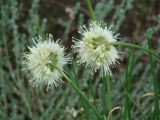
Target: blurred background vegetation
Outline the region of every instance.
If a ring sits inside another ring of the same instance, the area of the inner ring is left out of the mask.
[[[79,101],[79,97],[76,95],[74,90],[66,83],[52,91],[47,91],[44,89],[34,88],[30,85],[26,75],[21,71],[22,53],[28,50],[27,46],[32,45],[32,37],[42,34],[51,33],[55,39],[61,39],[67,48],[66,52],[71,52],[71,45],[73,45],[72,36],[79,37],[77,30],[80,25],[88,23],[90,19],[88,10],[87,9],[85,1],[79,0],[10,0],[0,0],[0,120],[81,120],[85,119],[85,114]],[[92,2],[97,19],[105,21],[109,25],[113,25],[112,29],[120,34],[120,38],[124,41],[137,44],[143,46],[147,46],[147,38],[152,38],[152,47],[160,52],[160,0],[93,0]],[[123,104],[125,100],[124,95],[125,93],[123,87],[122,82],[126,77],[126,70],[130,63],[129,55],[132,54],[134,57],[131,63],[132,63],[133,70],[131,74],[130,93],[132,97],[139,105],[143,110],[148,120],[151,120],[151,114],[153,110],[154,98],[152,94],[144,98],[145,93],[153,93],[153,86],[151,80],[151,67],[148,63],[148,55],[137,51],[121,48],[118,49],[123,52],[122,54],[123,61],[118,65],[118,69],[113,68],[113,75],[111,79],[112,83],[111,88],[112,93],[113,107],[124,105]],[[94,99],[90,97],[92,92],[88,89],[92,83],[97,108],[103,112],[103,101],[99,98],[103,97],[102,80],[100,79],[98,74],[91,76],[88,70],[82,66],[78,66],[73,60],[73,65],[66,66],[66,70],[68,70],[72,79],[77,79],[80,84],[81,89],[83,90],[91,100]],[[141,115],[134,104],[131,105],[132,116],[134,120],[142,120]],[[156,77],[159,81],[160,79],[160,65],[158,61],[154,60]],[[115,112],[113,113],[115,120],[119,120],[120,112]]]

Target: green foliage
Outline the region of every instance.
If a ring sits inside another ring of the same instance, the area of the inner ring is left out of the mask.
[[[112,12],[113,14],[112,18],[110,18],[111,23],[108,24],[114,25],[113,28],[114,26],[114,30],[117,30],[115,31],[119,30],[119,28],[125,18],[125,15],[127,11],[128,10],[130,9],[132,4],[133,0],[121,0],[120,3],[117,4],[116,0],[112,0],[106,1],[107,0],[102,0],[98,2],[95,7],[95,15],[97,18],[97,20],[102,20],[106,17],[110,17],[112,16],[108,14]]]
[[[34,88],[29,84],[27,76],[23,74],[21,65],[22,59],[22,54],[24,51],[28,51],[27,46],[33,43],[31,38],[39,34],[44,34],[46,32],[47,23],[46,19],[41,20],[38,14],[39,6],[39,0],[32,0],[27,2],[15,0],[1,0],[0,3],[1,7],[0,8],[0,119],[5,120],[21,120],[25,119],[30,120],[70,120],[74,119],[79,120],[96,120],[96,117],[90,107],[86,105],[83,99],[79,97],[73,89],[66,83],[62,86],[51,91],[46,91],[38,88]],[[122,119],[126,120],[151,119],[155,120],[159,119],[159,100],[159,88],[157,91],[158,82],[156,86],[156,80],[160,80],[157,78],[160,67],[159,62],[151,55],[143,60],[144,54],[136,50],[125,50],[121,48],[124,52],[124,62],[118,66],[119,69],[114,72],[112,77],[108,78],[100,78],[97,72],[95,75],[91,75],[89,69],[78,65],[75,60],[72,64],[65,66],[65,69],[72,80],[85,94],[97,111],[104,116],[106,120],[111,109],[118,106],[122,109],[114,111],[113,112],[109,119],[117,120]],[[133,0],[120,0],[117,4],[117,0],[100,0],[95,4],[94,11],[97,20],[107,20],[110,24],[114,24],[113,29],[118,31],[126,17],[126,12],[130,9],[133,4]],[[82,25],[86,19],[85,18],[85,14],[81,11],[83,7],[83,3],[76,2],[73,8],[73,16],[68,20],[63,19],[63,17],[58,20],[57,23],[64,27],[64,33],[62,37],[65,43],[69,39],[70,39],[68,35],[73,23],[77,20],[77,24]],[[145,33],[146,39],[149,39],[148,44],[149,48],[152,49],[151,43],[150,43],[155,34],[159,33],[160,29],[160,14],[157,18],[157,23],[155,26],[149,27]],[[157,51],[160,50],[160,38],[157,44]],[[146,46],[147,40],[141,43],[143,48]],[[145,97],[146,93],[155,93]],[[28,3],[27,8],[24,3]],[[77,116],[76,116],[72,113],[77,113]]]

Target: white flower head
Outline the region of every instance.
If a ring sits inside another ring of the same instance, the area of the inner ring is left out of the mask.
[[[79,32],[82,36],[80,40],[75,38],[73,38],[75,44],[73,47],[78,54],[79,60],[78,62],[81,63],[86,63],[86,66],[89,66],[94,71],[100,70],[100,73],[102,76],[107,74],[111,75],[112,71],[111,73],[110,66],[112,65],[116,65],[118,59],[120,59],[119,53],[113,45],[108,45],[107,43],[113,42],[117,42],[116,41],[118,34],[116,35],[102,22],[91,22],[88,28],[84,25],[81,27],[80,28]]]
[[[58,86],[62,81],[62,76],[60,72],[55,68],[55,66],[60,69],[63,69],[63,67],[69,60],[69,59],[64,53],[64,47],[60,45],[59,40],[55,42],[54,43],[52,35],[49,35],[45,37],[40,36],[34,39],[33,38],[35,46],[31,47],[28,47],[30,51],[29,53],[25,53],[24,56],[24,60],[23,62],[24,66],[24,70],[29,71],[30,74],[29,75],[31,78],[31,84],[32,82],[34,86],[41,86],[46,85],[47,87],[47,89],[52,88],[55,86]]]

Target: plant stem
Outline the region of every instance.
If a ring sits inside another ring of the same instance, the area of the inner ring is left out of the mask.
[[[86,0],[88,9],[89,9],[90,16],[94,22],[96,19],[96,17],[95,17],[93,9],[91,4],[91,0]]]
[[[133,100],[131,96],[128,92],[125,87],[125,86],[124,84],[123,86],[123,87],[125,91],[125,92],[129,98],[132,103],[136,106],[138,110],[142,115],[144,120],[146,120],[146,115],[145,117],[144,113],[140,107],[140,105]],[[122,80],[123,85],[124,83],[123,82]]]
[[[127,47],[139,49],[144,51],[153,55],[159,59],[160,59],[160,55],[159,55],[155,52],[152,50],[145,48],[141,46],[128,43],[122,42],[108,42],[110,43],[105,43],[106,45],[110,45],[123,46],[127,46]]]
[[[81,90],[77,87],[75,83],[71,80],[70,79],[63,71],[64,70],[59,69],[58,67],[54,66],[63,76],[69,83],[76,91],[80,96],[82,99],[83,97],[84,102],[92,109],[98,119],[96,120],[102,120],[102,118],[99,114],[97,110],[96,110],[94,106],[92,106],[92,105],[88,100]]]
[[[126,87],[126,90],[124,93],[125,95],[124,111],[124,119],[132,120],[131,115],[131,102],[126,92],[127,91],[129,94],[130,90],[130,89],[133,71],[132,71],[134,67],[134,64],[135,52],[132,50],[129,55],[129,59],[126,67],[125,78],[125,82],[124,87]]]
[[[91,82],[91,78],[90,76],[88,81],[90,82],[88,84],[91,96],[92,96],[93,102],[94,107],[95,105],[96,110],[98,110],[96,104],[96,100],[94,96],[94,90]]]
[[[159,89],[158,91],[158,85],[156,76],[156,72],[155,69],[156,71],[156,66],[154,65],[154,61],[153,57],[151,53],[149,53],[149,57],[151,69],[151,73],[152,79],[151,77],[152,81],[154,90],[155,98],[155,106],[153,116],[152,116],[154,120],[158,120],[159,118],[159,98],[158,93]],[[148,48],[151,49],[151,38],[148,38]]]
[[[83,97],[82,99],[80,95],[80,99],[82,106],[83,107],[86,114],[86,120],[89,120],[89,117],[88,108],[85,103],[83,99]],[[73,76],[75,77],[72,78],[75,82],[78,88],[80,89],[79,82],[78,84],[76,73],[74,67],[73,62],[72,60],[73,70]]]
[[[108,109],[110,112],[112,108],[112,104],[111,100],[112,102],[111,95],[111,88],[109,76],[105,76],[104,80],[104,84],[105,82],[107,84],[107,88],[108,98],[107,97],[108,101]],[[110,113],[110,120],[112,120],[112,113]]]

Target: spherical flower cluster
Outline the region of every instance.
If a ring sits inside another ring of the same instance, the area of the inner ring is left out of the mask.
[[[32,82],[34,86],[41,86],[46,85],[47,87],[47,89],[52,88],[55,86],[58,86],[62,81],[61,77],[62,77],[61,73],[55,68],[63,69],[63,66],[67,63],[69,59],[64,53],[64,47],[59,44],[59,41],[54,42],[53,39],[54,38],[50,35],[49,34],[46,38],[40,36],[36,38],[36,40],[34,39],[35,46],[31,47],[29,47],[30,52],[24,54],[24,60],[23,62],[24,66],[24,70],[25,70],[29,71],[31,79],[31,84]]]
[[[114,33],[105,25],[101,22],[91,22],[88,29],[86,26],[82,26],[79,31],[79,32],[82,36],[82,38],[80,40],[75,38],[73,38],[75,45],[73,46],[78,54],[79,59],[79,63],[86,63],[86,67],[87,66],[91,67],[93,71],[95,71],[100,70],[101,76],[106,75],[106,73],[111,74],[110,66],[113,65],[115,65],[120,57],[118,53],[118,52],[114,46],[110,44],[110,45],[106,43],[116,42],[117,36],[118,35],[114,35]]]

